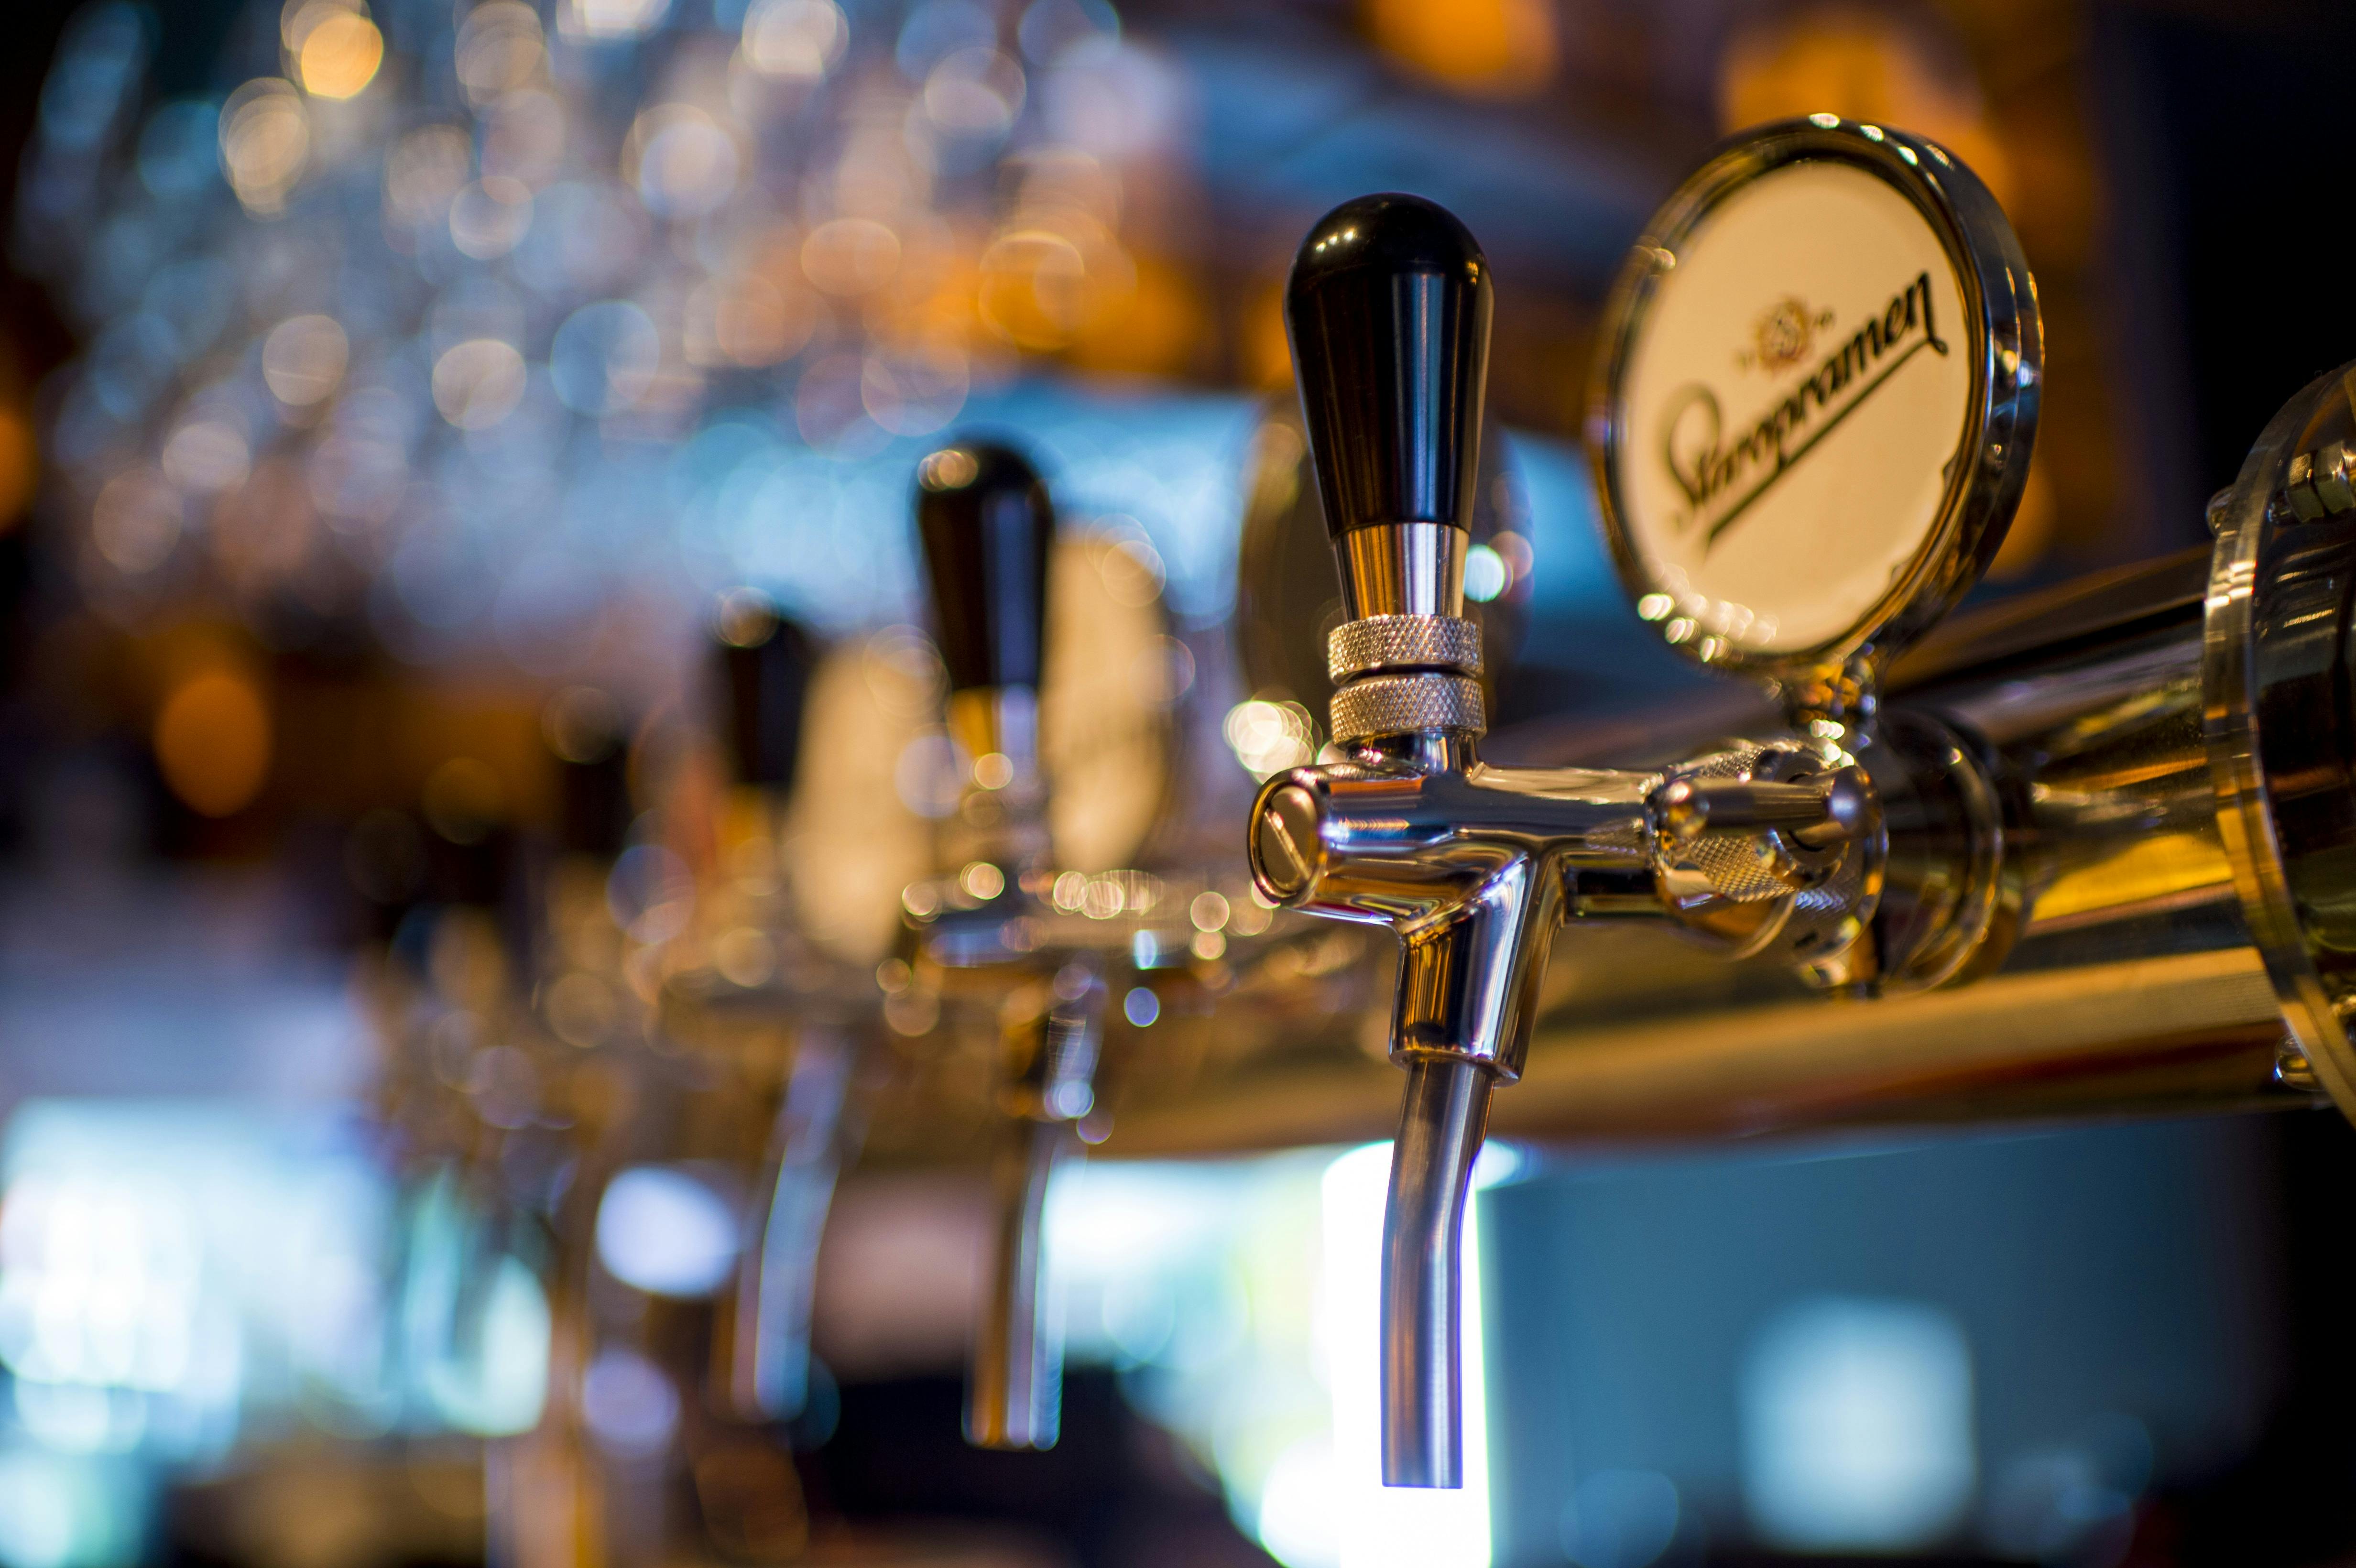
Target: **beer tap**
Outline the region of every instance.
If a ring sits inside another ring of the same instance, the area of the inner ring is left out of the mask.
[[[1565,923],[1635,918],[1672,922],[1736,957],[1772,953],[1827,987],[1861,994],[1936,983],[1960,964],[1972,898],[1882,901],[1916,866],[1914,825],[1957,821],[1987,789],[1961,747],[1876,742],[1872,696],[1881,663],[1976,580],[2017,499],[2034,417],[2039,338],[2027,272],[1992,198],[1944,150],[1902,133],[1821,119],[1770,127],[1724,151],[1666,207],[1615,293],[1596,454],[1622,573],[1672,645],[1714,667],[1767,674],[1784,700],[1788,729],[1650,772],[1498,767],[1482,761],[1481,639],[1463,612],[1463,574],[1494,300],[1488,261],[1455,217],[1416,197],[1375,195],[1337,207],[1310,230],[1290,279],[1285,306],[1309,439],[1349,617],[1330,636],[1332,760],[1272,776],[1252,807],[1248,850],[1261,891],[1283,907],[1391,928],[1401,942],[1390,1055],[1407,1072],[1382,1246],[1382,1480],[1408,1488],[1462,1485],[1459,1256],[1464,1209],[1494,1089],[1520,1076],[1548,947]],[[1723,307],[1714,283],[1786,292],[1801,350],[1730,387],[1725,367],[1785,340],[1724,341],[1752,324]],[[1960,885],[1944,860],[1925,883]]]
[[[747,1420],[790,1419],[805,1407],[809,1380],[809,1334],[818,1253],[841,1166],[857,1140],[857,1117],[848,1113],[862,1020],[873,1016],[878,1000],[871,976],[815,950],[787,919],[763,922],[783,953],[776,981],[742,999],[791,1035],[790,1065],[778,1090],[753,1203],[747,1214],[735,1290],[725,1307],[713,1373],[723,1403]],[[750,837],[762,845],[763,880],[774,890],[776,880],[768,868],[798,772],[809,689],[820,654],[817,644],[801,627],[754,596],[740,592],[723,603],[715,653],[724,702],[720,730],[742,816],[750,816]]]
[[[920,955],[951,990],[978,991],[997,1003],[1001,1053],[999,1097],[1007,1120],[991,1174],[996,1202],[983,1311],[972,1348],[966,1422],[968,1439],[983,1447],[1025,1449],[1052,1447],[1059,1431],[1061,1357],[1059,1326],[1043,1280],[1042,1227],[1052,1176],[1077,1142],[1073,1125],[1091,1108],[1107,992],[1097,955],[1046,945],[1041,928],[1053,912],[1042,893],[1052,879],[1037,722],[1047,579],[1055,520],[1044,485],[1024,457],[1002,445],[965,442],[936,451],[919,467],[916,511],[947,683],[948,729],[969,763],[958,812],[946,829],[948,863],[958,867],[937,896],[911,898]]]
[[[1004,1121],[993,1171],[996,1207],[983,1310],[973,1347],[967,1413],[968,1438],[980,1446],[1018,1449],[1052,1447],[1058,1435],[1062,1349],[1042,1236],[1047,1194],[1055,1171],[1081,1150],[1083,1127],[1102,1136],[1097,1074],[1117,977],[1152,970],[1174,980],[1192,963],[1193,908],[1212,891],[1206,880],[1127,869],[1085,873],[1055,864],[1038,719],[1054,515],[1044,485],[1025,458],[1001,444],[961,441],[934,453],[919,466],[916,510],[948,688],[948,721],[967,766],[958,808],[942,835],[948,875],[909,888],[905,901],[917,972],[944,993],[992,1005],[1001,1049],[995,1098]]]

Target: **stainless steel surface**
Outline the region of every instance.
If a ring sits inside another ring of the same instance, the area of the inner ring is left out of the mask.
[[[1970,984],[1874,1001],[1841,1001],[1685,953],[1655,933],[1623,927],[1560,945],[1520,1083],[1496,1101],[1490,1129],[1496,1137],[1598,1147],[1672,1144],[1846,1128],[1902,1128],[2286,1108],[2317,1103],[2275,1079],[2282,1018],[2257,955],[2246,946],[2002,974]],[[1397,1074],[1376,1061],[1338,1054],[1319,1061],[1230,1073],[1156,1103],[1124,1103],[1117,1136],[1101,1153],[1126,1157],[1206,1157],[1390,1136],[1399,1110]]]
[[[2356,574],[2356,545],[2346,517],[2304,520],[2293,486],[2299,457],[2356,439],[2356,368],[2344,368],[2310,384],[2276,415],[2252,451],[2224,507],[2206,603],[2205,715],[2222,826],[2233,878],[2295,1043],[2319,1082],[2343,1111],[2356,1115],[2356,1048],[2347,1024],[2356,984],[2356,922],[2350,919],[2350,866],[2356,861],[2356,781],[2348,760],[2351,645],[2349,603]]]
[[[997,1217],[989,1264],[991,1281],[970,1363],[966,1419],[967,1436],[976,1445],[999,1449],[1043,1449],[1054,1446],[1059,1432],[1062,1361],[1061,1322],[1048,1284],[1043,1250],[1044,1209],[1055,1170],[1078,1143],[1067,1121],[1015,1119],[1009,1122],[994,1173]]]
[[[1416,1061],[1408,1069],[1391,1167],[1383,1234],[1381,1324],[1382,1480],[1393,1487],[1454,1488],[1462,1486],[1461,1252],[1463,1219],[1473,1168],[1483,1142],[1494,1083],[1494,1074],[1473,1062]]]
[[[1381,615],[1420,615],[1461,618],[1464,615],[1463,565],[1470,534],[1462,528],[1437,522],[1400,522],[1355,528],[1341,535],[1335,543],[1345,614],[1353,621]]]
[[[1681,774],[1769,784],[1852,760],[1826,741],[1720,749],[1670,773],[1487,767],[1476,754],[1485,719],[1473,679],[1432,672],[1421,646],[1405,641],[1358,665],[1331,701],[1333,729],[1348,759],[1278,773],[1262,788],[1248,829],[1254,873],[1263,895],[1291,909],[1390,928],[1400,938],[1388,1051],[1411,1074],[1398,1129],[1384,1263],[1384,1470],[1395,1485],[1458,1486],[1462,1469],[1453,1295],[1463,1192],[1492,1087],[1520,1076],[1556,929],[1567,916],[1670,920],[1736,954],[1760,951],[1792,926],[1794,957],[1831,959],[1856,936],[1876,897],[1882,848],[1869,790],[1858,774],[1853,840],[1796,848],[1783,837],[1786,827],[1827,827],[1828,795],[1807,821],[1661,835],[1657,793]],[[1453,424],[1445,441],[1401,440],[1430,423],[1396,379],[1342,378],[1340,367],[1380,367],[1426,326],[1433,256],[1488,288],[1487,264],[1462,224],[1424,202],[1376,197],[1328,214],[1297,259],[1286,306],[1304,400],[1328,512],[1345,511],[1368,474],[1423,494],[1472,467],[1478,420]],[[1463,602],[1464,533],[1451,526],[1350,518],[1333,539],[1349,616],[1458,615]],[[1485,378],[1486,321],[1448,384],[1477,408]],[[1339,240],[1352,247],[1351,309],[1337,314],[1320,302],[1337,268],[1327,250]]]
[[[1718,900],[1749,903],[1820,889],[1843,892],[1840,914],[1869,907],[1871,900],[1861,879],[1848,888],[1833,880],[1854,843],[1860,859],[1878,858],[1880,816],[1870,784],[1856,766],[1827,766],[1826,759],[1794,741],[1746,746],[1677,764],[1648,791],[1646,805],[1654,870],[1665,901],[1676,911],[1700,909]]]
[[[729,1403],[746,1419],[785,1420],[801,1412],[808,1395],[811,1312],[819,1248],[843,1156],[844,1111],[856,1055],[855,1043],[847,1034],[820,1026],[804,1026],[797,1041],[794,1064],[772,1137],[767,1201],[743,1253],[731,1337]]]
[[[1388,1039],[1392,1059],[1410,1071],[1410,1087],[1400,1113],[1384,1262],[1384,1468],[1392,1485],[1461,1485],[1454,1290],[1463,1189],[1493,1085],[1520,1077],[1555,931],[1567,916],[1671,921],[1739,953],[1758,950],[1783,933],[1804,890],[1833,890],[1818,922],[1802,923],[1804,942],[1870,905],[1871,881],[1856,870],[1878,851],[1878,823],[1861,777],[1851,774],[1840,798],[1866,842],[1791,850],[1781,837],[1788,827],[1823,827],[1831,821],[1833,790],[1815,793],[1815,813],[1729,829],[1703,827],[1680,842],[1658,831],[1659,795],[1672,784],[1713,772],[1747,785],[1783,781],[1770,760],[1815,758],[1794,743],[1713,754],[1670,774],[1581,769],[1499,769],[1478,761],[1475,727],[1431,724],[1384,724],[1350,759],[1275,775],[1256,803],[1249,837],[1254,873],[1265,896],[1291,909],[1394,929],[1401,941]],[[1352,693],[1387,681],[1445,680],[1423,675],[1365,677],[1336,693],[1337,711]],[[1773,868],[1755,890],[1730,872],[1734,867]]]
[[[1255,813],[1251,859],[1263,892],[1284,906],[1333,918],[1391,926],[1403,939],[1391,1038],[1394,1061],[1442,1056],[1483,1062],[1510,1082],[1517,1075],[1548,938],[1569,898],[1574,909],[1590,888],[1614,899],[1651,876],[1645,804],[1651,776],[1586,770],[1430,769],[1370,752],[1364,761],[1294,770],[1270,781]]]
[[[1476,734],[1486,729],[1485,706],[1479,682],[1465,677],[1416,671],[1403,674],[1370,673],[1337,688],[1329,704],[1329,723],[1335,744],[1347,745],[1381,737],[1443,730]]]
[[[2303,451],[2288,459],[2277,488],[2298,522],[2316,522],[2356,510],[2356,477],[2351,475],[2356,460],[2346,441],[2334,441],[2309,451]]]
[[[1076,959],[1057,972],[1043,997],[1034,991],[1010,997],[1003,1019],[1001,1105],[1009,1122],[993,1181],[997,1211],[981,1317],[971,1358],[966,1423],[969,1440],[991,1449],[1044,1449],[1055,1445],[1059,1427],[1062,1351],[1060,1311],[1043,1243],[1044,1205],[1056,1169],[1082,1148],[1073,1125],[1094,1107],[1093,1081],[1102,1039],[1108,991],[1094,965]]]
[[[1483,672],[1482,628],[1468,619],[1428,614],[1379,614],[1344,623],[1328,636],[1327,673],[1336,683],[1376,669],[1393,667],[1444,669],[1475,677]]]
[[[2313,455],[2310,472],[2314,490],[2327,515],[2336,516],[2356,509],[2356,486],[2351,486],[2351,453],[2346,441],[2333,441],[2317,449]]]
[[[1846,840],[1862,827],[1869,807],[1869,785],[1856,769],[1847,768],[1818,773],[1792,783],[1679,778],[1660,794],[1661,825],[1679,842],[1692,842],[1711,829],[1776,828],[1808,847],[1829,846]]]
[[[1827,1000],[1778,965],[1720,963],[1659,921],[1586,921],[1592,910],[1656,907],[1650,885],[1627,878],[1615,903],[1600,876],[1580,880],[1570,911],[1578,939],[1556,944],[1520,1084],[1496,1104],[1500,1136],[1612,1141],[1754,1135],[1837,1125],[1883,1125],[2311,1104],[2311,1094],[2275,1074],[2286,1021],[2237,892],[2203,731],[2203,624],[2211,556],[2206,549],[2014,600],[1942,627],[1892,668],[1871,763],[1891,847],[1877,920],[1944,927],[1951,985],[1869,999]],[[1339,1061],[1231,1077],[1182,1100],[1126,1107],[1113,1154],[1205,1152],[1372,1137],[1390,1117],[1396,1090],[1370,1063]],[[1614,756],[1673,756],[1695,741],[1674,713],[1662,713],[1647,737],[1613,739]],[[1965,748],[1988,793],[1979,804],[1945,792],[1940,752]],[[1556,731],[1543,756],[1602,761]],[[1315,803],[1305,789],[1287,804],[1306,815]],[[1483,744],[1507,752],[1516,737],[1499,733]],[[1911,797],[1884,780],[1918,780]]]

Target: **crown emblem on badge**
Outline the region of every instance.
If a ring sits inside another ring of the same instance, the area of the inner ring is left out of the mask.
[[[1788,295],[1774,303],[1761,315],[1753,329],[1751,346],[1736,353],[1738,369],[1757,368],[1771,376],[1805,361],[1814,347],[1815,330],[1831,325],[1834,318],[1832,310],[1813,311],[1802,298]]]

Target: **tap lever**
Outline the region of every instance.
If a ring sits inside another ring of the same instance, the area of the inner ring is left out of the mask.
[[[782,790],[792,786],[798,763],[806,694],[820,652],[812,636],[752,590],[742,590],[725,596],[714,631],[724,702],[722,739],[737,784]]]
[[[1012,885],[1018,869],[1046,855],[1045,790],[1039,753],[1038,690],[1043,674],[1046,586],[1055,521],[1045,486],[1029,461],[1011,448],[982,442],[959,442],[933,452],[918,464],[916,512],[948,690],[947,726],[970,764],[959,809],[949,829],[954,861],[986,860]]]
[[[999,804],[1012,801],[1023,811],[1035,804],[1037,761],[1037,692],[1043,671],[1047,570],[1055,522],[1045,487],[1032,464],[1008,446],[962,441],[932,453],[918,466],[916,514],[949,698],[947,715],[952,733],[973,760],[1000,756],[996,784],[1015,786]]]
[[[948,682],[952,693],[991,688],[1037,688],[1042,670],[1046,575],[1055,521],[1044,485],[1032,464],[1017,451],[989,443],[961,442],[931,453],[919,465],[916,513]]]
[[[1662,830],[1681,844],[1690,844],[1709,831],[1769,831],[1780,833],[1806,850],[1832,850],[1858,837],[1868,827],[1872,808],[1871,789],[1861,770],[1852,765],[1801,776],[1786,782],[1762,778],[1716,778],[1683,776],[1671,779],[1654,794],[1653,805]]]
[[[1298,252],[1287,290],[1286,315],[1326,522],[1334,539],[1370,526],[1422,522],[1470,529],[1494,295],[1484,256],[1464,225],[1441,208],[1414,196],[1378,193],[1344,203],[1318,221]]]
[[[1488,266],[1476,240],[1452,215],[1422,198],[1387,193],[1362,197],[1333,209],[1311,230],[1295,261],[1284,306],[1323,507],[1338,558],[1346,612],[1353,621],[1393,616],[1456,620],[1463,615],[1462,571],[1474,501],[1493,299]],[[1376,673],[1392,665],[1353,657],[1354,674]]]

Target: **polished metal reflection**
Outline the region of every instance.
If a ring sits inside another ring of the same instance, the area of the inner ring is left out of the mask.
[[[730,1392],[733,1407],[745,1415],[773,1420],[798,1415],[807,1403],[810,1360],[810,1327],[819,1249],[841,1163],[844,1115],[855,1058],[854,1043],[845,1033],[821,1027],[806,1027],[798,1041],[794,1064],[773,1135],[767,1202],[743,1259],[735,1301]]]
[[[1011,1002],[1004,1032],[1005,1063],[1001,1098],[1009,1120],[995,1174],[998,1210],[985,1308],[971,1364],[966,1429],[971,1442],[992,1448],[1048,1448],[1058,1438],[1063,1358],[1061,1317],[1043,1243],[1045,1207],[1056,1170],[1081,1149],[1075,1125],[1093,1109],[1094,1080],[1106,1019],[1108,989],[1093,963],[1076,959],[1055,976],[1053,1003],[1043,1010],[1023,997]]]
[[[2356,711],[2356,637],[2349,608],[2356,571],[2356,539],[2350,537],[2346,453],[2356,433],[2356,366],[2345,366],[2304,388],[2266,427],[2216,516],[2218,539],[2206,597],[2205,720],[2220,814],[2240,899],[2299,1055],[2342,1111],[2356,1116],[2356,1050],[2348,1021],[2356,1003],[2356,917],[2351,917],[2350,865],[2356,864],[2356,776],[2347,728]]]
[[[1462,617],[1464,612],[1463,569],[1469,534],[1463,528],[1431,522],[1371,524],[1341,533],[1335,541],[1345,613],[1353,622],[1381,615],[1423,615]]]
[[[1409,1067],[1390,1173],[1383,1236],[1380,1385],[1383,1476],[1386,1485],[1453,1488],[1462,1485],[1462,1253],[1464,1214],[1474,1167],[1484,1138],[1495,1076],[1474,1062],[1419,1060]]]
[[[1865,775],[1791,743],[1742,747],[1656,773],[1494,768],[1478,761],[1475,735],[1442,729],[1376,739],[1344,761],[1279,773],[1264,789],[1252,819],[1251,859],[1263,893],[1289,908],[1393,928],[1401,943],[1389,1037],[1392,1059],[1410,1072],[1394,1156],[1383,1275],[1384,1481],[1390,1486],[1456,1487],[1462,1472],[1456,1277],[1462,1206],[1494,1088],[1520,1077],[1554,931],[1567,917],[1639,917],[1675,922],[1749,953],[1782,934],[1804,891],[1831,890],[1823,913],[1846,919],[1870,905],[1871,880],[1853,872],[1875,855],[1879,819]],[[1817,939],[1823,923],[1804,923],[1804,941]]]
[[[1066,1121],[1023,1119],[1009,1122],[993,1174],[996,1211],[984,1310],[970,1362],[965,1427],[969,1442],[993,1449],[1044,1449],[1054,1446],[1059,1435],[1063,1351],[1060,1317],[1047,1279],[1044,1238],[1045,1207],[1055,1175],[1078,1142]]]
[[[1486,705],[1462,656],[1445,656],[1439,637],[1394,635],[1407,617],[1439,623],[1462,615],[1471,505],[1486,368],[1491,276],[1476,240],[1451,214],[1419,198],[1376,195],[1337,208],[1311,230],[1288,281],[1286,310],[1348,622],[1330,638],[1333,731],[1346,758],[1274,775],[1255,805],[1248,840],[1262,895],[1307,912],[1389,927],[1401,941],[1388,1045],[1411,1079],[1398,1121],[1384,1263],[1384,1481],[1396,1486],[1457,1486],[1462,1473],[1456,1278],[1463,1200],[1493,1088],[1519,1077],[1554,931],[1569,912],[1667,918],[1747,954],[1795,929],[1794,958],[1831,957],[1853,944],[1877,892],[1880,848],[1869,786],[1829,738],[1727,748],[1658,773],[1499,769],[1479,760]],[[1416,361],[1434,374],[1387,375],[1403,346],[1429,340],[1447,350]],[[1369,502],[1368,475],[1416,504]],[[1797,795],[1763,812],[1758,792],[1789,785]],[[1462,417],[1434,422],[1443,402]],[[1801,897],[1816,901],[1795,923]]]
[[[2211,560],[2204,549],[2021,598],[1942,627],[1891,670],[1869,763],[1888,848],[1874,935],[1949,985],[1857,987],[1869,1004],[1833,1006],[1783,964],[1728,965],[1664,919],[1650,879],[1589,869],[1565,902],[1581,939],[1559,944],[1539,990],[1537,1023],[1519,1088],[1499,1101],[1494,1125],[1503,1136],[1615,1140],[1734,1136],[1823,1127],[2312,1104],[2275,1071],[2285,1024],[2239,898],[2203,731],[2203,623]],[[1339,1068],[1271,1086],[1244,1078],[1130,1110],[1122,1138],[1133,1152],[1214,1151],[1367,1137],[1387,1124],[1398,1101],[1386,1079]],[[1770,723],[1773,707],[1762,698],[1750,709],[1655,713],[1644,725],[1573,736],[1493,735],[1487,748],[1519,759],[1677,756],[1696,743],[1695,727]],[[1283,794],[1289,839],[1310,841],[1313,794]]]

